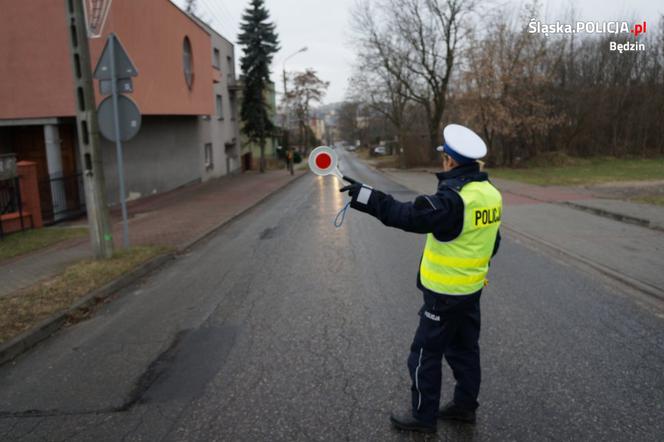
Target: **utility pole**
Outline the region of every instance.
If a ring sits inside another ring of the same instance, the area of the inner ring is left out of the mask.
[[[83,173],[87,214],[92,248],[96,258],[110,258],[113,254],[113,242],[108,211],[100,141],[93,85],[88,39],[83,0],[65,0],[68,36],[74,84],[77,130]]]
[[[284,94],[283,99],[284,115],[282,119],[282,126],[285,126],[285,129],[288,130],[288,126],[290,126],[290,116],[287,107],[287,99],[288,95],[287,88],[287,76],[285,67],[288,60],[294,56],[300,53],[307,51],[309,47],[305,46],[295,52],[286,57],[283,61],[282,67],[283,83]]]
[[[287,108],[287,83],[287,79],[286,75],[285,64],[284,63],[282,72],[283,76],[283,88],[284,92],[283,99],[283,105],[282,103],[284,113],[282,117],[282,127],[283,127],[287,130],[285,126],[286,122],[286,115],[288,111]]]

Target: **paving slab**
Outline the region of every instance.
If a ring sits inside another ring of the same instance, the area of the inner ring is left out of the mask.
[[[658,230],[664,231],[664,207],[616,199],[606,198],[605,193],[597,191],[598,186],[589,187],[541,186],[495,178],[490,179],[503,193],[506,204],[564,203],[572,207],[590,212],[599,215]],[[436,187],[437,180],[433,171],[423,170],[415,170],[403,171],[396,169],[385,169],[384,172],[400,183],[421,193],[432,193]],[[658,180],[655,185],[659,184]]]
[[[70,246],[65,248],[57,247],[51,248],[35,253],[30,254],[28,260],[24,257],[19,259],[13,259],[6,263],[0,264],[0,297],[8,295],[19,289],[33,284],[37,281],[53,276],[63,270],[71,263],[91,256],[91,250],[88,242],[79,240]]]
[[[180,249],[215,227],[245,211],[306,172],[300,169],[292,176],[282,169],[265,173],[249,172],[193,184],[160,194],[133,201],[128,204],[129,222],[129,237],[131,245],[165,245]],[[74,242],[24,255],[0,264],[0,296],[5,296],[61,272],[66,266],[78,260],[92,256],[89,241],[79,240]],[[111,215],[115,248],[122,247],[122,224],[118,209],[113,209]],[[74,223],[85,224],[85,218]]]

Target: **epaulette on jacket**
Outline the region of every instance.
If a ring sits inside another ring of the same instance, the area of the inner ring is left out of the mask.
[[[488,180],[488,176],[485,172],[480,172],[469,175],[466,175],[454,178],[446,179],[439,182],[438,187],[438,191],[448,189],[458,192],[467,184],[471,182],[480,181],[484,181]]]

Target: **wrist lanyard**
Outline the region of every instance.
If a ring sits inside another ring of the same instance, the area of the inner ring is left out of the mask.
[[[348,207],[349,207],[351,202],[350,199],[340,211],[339,211],[334,219],[333,223],[336,228],[340,228],[342,225],[344,221]]]

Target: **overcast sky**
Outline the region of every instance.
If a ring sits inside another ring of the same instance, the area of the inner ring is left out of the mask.
[[[281,51],[274,56],[273,80],[277,82],[277,91],[282,92],[281,74],[284,59],[304,46],[308,47],[307,51],[296,55],[287,61],[286,71],[301,70],[309,67],[314,68],[322,79],[331,82],[325,101],[327,103],[343,100],[353,61],[353,51],[349,44],[349,26],[352,7],[357,0],[266,0],[266,4],[276,25],[281,44]],[[595,21],[606,20],[626,20],[633,17],[648,21],[648,32],[654,31],[659,15],[664,12],[664,0],[578,0],[573,2],[579,19]],[[198,13],[222,35],[235,42],[238,34],[239,23],[243,10],[249,5],[249,0],[197,0]],[[543,21],[548,22],[563,18],[562,14],[572,4],[571,0],[542,0],[544,14]],[[524,3],[516,0],[503,0],[502,3],[516,5]],[[176,4],[183,5],[186,0],[174,0]],[[236,47],[238,60],[241,54],[241,49]]]

